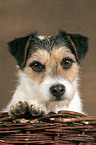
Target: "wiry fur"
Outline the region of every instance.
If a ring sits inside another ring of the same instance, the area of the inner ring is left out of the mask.
[[[22,59],[20,59],[21,50],[16,56],[16,50],[14,51],[11,49],[16,49],[12,47],[16,45],[20,47],[19,41],[17,45],[16,43],[15,45],[15,39],[14,42],[9,42],[10,51],[17,61],[17,63],[19,67],[18,72],[19,80],[19,84],[14,94],[12,99],[6,109],[9,113],[13,105],[14,109],[20,100],[22,102],[27,102],[30,112],[30,106],[33,105],[35,110],[45,111],[45,115],[46,114],[52,111],[57,113],[60,110],[65,110],[74,111],[78,112],[83,113],[82,109],[82,105],[78,89],[79,64],[82,60],[83,59],[88,48],[87,42],[87,38],[81,35],[80,36],[80,41],[79,39],[79,35],[77,34],[68,34],[62,31],[63,32],[60,32],[59,36],[51,37],[37,36],[39,37],[32,38],[31,42],[28,42],[29,44],[28,48],[26,55],[26,61],[23,67],[22,65],[24,58],[25,54],[24,56],[25,49],[22,49],[23,53]],[[65,92],[62,96],[60,101],[57,101],[55,97],[50,92],[50,87],[56,84],[62,84],[65,88]],[[35,59],[46,66],[45,72],[39,73],[33,71],[30,67],[30,63]],[[65,57],[69,57],[73,59],[74,61],[71,68],[67,70],[62,69],[61,60]],[[83,40],[84,42],[84,49],[83,46]],[[24,38],[27,42],[28,40],[28,36],[27,40]],[[68,39],[69,37],[70,35],[70,40]],[[76,40],[76,44],[75,46],[75,42]],[[78,51],[75,49],[79,49]],[[64,51],[61,50],[64,49]],[[71,40],[72,42],[69,41]],[[45,56],[43,55],[46,54]]]
[[[46,114],[51,111],[56,112],[56,113],[60,110],[66,110],[78,112],[83,113],[82,110],[82,105],[78,90],[78,78],[76,78],[72,84],[65,79],[63,78],[58,77],[57,79],[55,78],[51,78],[50,76],[46,78],[45,79],[40,85],[39,85],[33,81],[26,77],[26,75],[21,71],[19,71],[19,85],[16,90],[10,103],[7,107],[7,111],[11,112],[10,111],[10,107],[13,106],[14,106],[20,101],[24,102],[25,100],[29,105],[29,106],[33,104],[35,107],[36,108],[40,108],[40,109],[45,111],[46,113]],[[65,85],[67,89],[67,91],[64,100],[63,100],[59,102],[52,100],[54,101],[51,101],[51,97],[52,97],[49,91],[50,86],[56,83],[61,83]]]

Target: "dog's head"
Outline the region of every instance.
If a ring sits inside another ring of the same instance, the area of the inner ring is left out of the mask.
[[[73,97],[75,92],[76,86],[76,85],[75,81],[78,75],[78,72],[79,66],[82,62],[85,56],[88,49],[88,38],[84,36],[77,34],[70,34],[60,30],[59,35],[50,37],[41,36],[37,36],[37,34],[36,33],[28,35],[29,36],[18,38],[8,43],[10,52],[15,58],[21,70],[31,82],[32,84],[36,85],[37,91],[37,93],[38,91],[40,96],[39,100],[41,101],[48,102],[59,102],[63,101],[63,104],[68,105],[68,104]]]

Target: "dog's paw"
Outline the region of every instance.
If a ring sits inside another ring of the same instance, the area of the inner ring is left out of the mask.
[[[27,102],[23,102],[19,101],[15,106],[11,106],[10,110],[10,114],[17,116],[24,115],[28,110],[28,106]]]
[[[35,107],[34,105],[30,105],[29,110],[31,115],[35,117],[36,116],[43,116],[45,113],[45,111],[40,108]]]

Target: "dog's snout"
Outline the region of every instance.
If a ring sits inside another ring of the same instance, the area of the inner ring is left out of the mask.
[[[60,84],[56,84],[56,85],[51,86],[50,90],[51,94],[57,98],[57,99],[61,97],[64,93],[65,92],[65,88],[64,85]]]

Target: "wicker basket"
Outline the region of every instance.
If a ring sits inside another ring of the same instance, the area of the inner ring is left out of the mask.
[[[8,113],[1,113],[0,116],[0,145],[11,145],[22,144],[27,145],[32,144],[37,145],[41,144],[46,145],[62,145],[66,144],[75,145],[96,145],[96,117],[94,116],[87,116],[79,113],[67,111],[59,111],[58,114],[52,113],[49,114],[43,117],[35,117],[35,118],[29,115],[20,117],[9,116]]]

